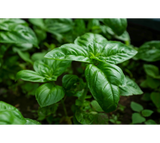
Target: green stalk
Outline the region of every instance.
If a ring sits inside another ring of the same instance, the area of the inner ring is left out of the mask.
[[[65,100],[61,100],[64,112],[66,117],[68,116],[67,112],[64,101]]]

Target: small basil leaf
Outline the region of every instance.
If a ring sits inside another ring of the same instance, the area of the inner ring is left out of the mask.
[[[54,60],[46,59],[42,59],[44,60],[39,60],[35,61],[33,67],[36,72],[42,76],[43,76],[49,81],[54,81],[58,78],[57,77],[61,75],[71,63],[71,61],[62,61]]]
[[[68,74],[64,76],[63,76],[62,80],[62,84],[65,89],[69,89],[76,83],[77,83],[79,78],[77,77],[79,76],[73,75]]]
[[[132,101],[131,103],[131,107],[133,111],[135,111],[139,112],[143,110],[143,106],[141,106],[141,105],[137,103]]]
[[[159,71],[158,67],[157,67],[154,65],[148,64],[144,64],[144,69],[147,75],[148,75],[154,78],[159,78],[160,79]]]
[[[150,119],[146,121],[145,124],[157,124],[154,120]]]
[[[120,91],[120,95],[123,96],[138,95],[143,93],[143,92],[135,82],[128,77],[124,78],[126,79],[126,84],[122,86],[119,86]]]
[[[150,95],[150,93],[144,93],[142,97],[142,100],[146,101],[150,101],[151,100]]]
[[[42,76],[38,73],[30,70],[22,70],[18,72],[16,76],[16,80],[21,79],[26,81],[35,82],[45,82],[48,80],[44,79],[46,78]]]
[[[45,53],[40,52],[38,53],[34,53],[31,57],[32,60],[34,61],[38,60],[42,60],[44,57],[46,53],[44,52]]]
[[[51,83],[46,83],[42,85],[41,85],[36,91],[35,95],[38,102],[41,107],[43,107],[51,105],[58,102],[63,98],[65,94],[63,88],[60,86],[56,86]]]
[[[135,56],[139,59],[141,59],[145,61],[151,62],[155,61],[159,61],[160,59],[160,41],[150,41],[143,44],[143,45],[139,47],[138,52],[139,53]]]
[[[159,87],[160,85],[160,80],[152,78],[153,77],[147,76],[147,84],[150,88],[155,89]]]
[[[132,123],[136,123],[134,124],[138,123],[141,123],[146,121],[147,120],[138,113],[133,113],[132,116]]]
[[[40,27],[42,29],[46,29],[44,22],[42,18],[31,18],[30,17],[29,22],[36,26]]]
[[[151,95],[151,99],[157,108],[160,108],[160,93],[158,92],[152,92]]]
[[[153,112],[154,111],[146,109],[142,111],[142,115],[145,117],[149,117]]]
[[[104,23],[105,24],[111,28],[113,32],[114,31],[117,35],[120,35],[126,30],[127,26],[127,20],[126,19],[118,18],[107,18],[109,19],[104,19],[102,20]]]
[[[109,81],[108,77],[102,70],[91,64],[89,64],[86,69],[85,71],[85,75],[89,89],[93,96],[96,101],[97,99],[97,101],[101,107],[105,112],[110,112],[116,109],[118,103],[120,98],[120,92],[118,86],[115,85],[110,82],[112,81]],[[120,79],[121,79],[121,76],[117,77]],[[111,73],[110,77],[112,75]],[[117,83],[118,84],[121,82]]]

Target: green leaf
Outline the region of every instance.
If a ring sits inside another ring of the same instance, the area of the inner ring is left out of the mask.
[[[62,79],[62,84],[65,89],[70,89],[74,84],[78,82],[79,79],[78,76],[69,74],[65,75],[64,75]]]
[[[151,100],[150,95],[150,93],[144,93],[142,97],[142,100],[146,101],[150,101]]]
[[[12,111],[13,114],[21,119],[24,119],[21,113],[18,109],[11,105],[2,101],[0,101],[0,110],[5,110]]]
[[[35,71],[27,70],[22,70],[17,73],[16,78],[17,79],[21,79],[26,81],[37,82],[55,81],[57,80],[57,77],[61,75],[71,63],[71,61],[59,61],[47,59],[42,59],[44,60],[39,60],[35,61],[33,67]]]
[[[108,124],[108,118],[107,114],[103,113],[99,113],[95,115],[95,118],[92,124]]]
[[[151,99],[157,108],[160,108],[160,93],[158,92],[152,92],[151,95]]]
[[[29,27],[22,25],[12,24],[7,26],[9,26],[10,27],[6,30],[8,31],[0,31],[0,43],[4,43],[17,44],[30,43],[37,47],[38,47],[38,42],[35,34]]]
[[[157,124],[154,120],[150,119],[146,121],[145,124]]]
[[[133,113],[132,116],[132,122],[133,124],[145,122],[147,120],[145,118],[140,115],[140,113]]]
[[[142,115],[145,117],[149,117],[153,112],[154,111],[146,109],[142,111]]]
[[[17,51],[19,55],[23,60],[32,64],[33,64],[32,59],[31,61],[29,52],[23,52],[19,50],[17,50]]]
[[[37,53],[34,53],[31,57],[32,60],[34,61],[38,60],[42,60],[44,57],[46,53],[46,52],[41,53],[41,52]]]
[[[48,81],[55,81],[57,78],[59,76],[65,71],[68,66],[70,66],[71,62],[72,61],[62,61],[54,60],[46,59],[42,59],[44,60],[39,60],[35,61],[33,66],[35,71],[40,74],[40,75],[45,77]]]
[[[84,112],[86,111],[81,111],[77,110],[75,114],[75,116],[78,122],[82,124],[90,124],[94,121],[95,117],[95,115],[90,113]]]
[[[115,65],[114,65],[107,63],[99,63],[98,67],[94,66],[95,65],[90,64],[86,67],[85,74],[88,86],[95,100],[97,100],[97,101],[101,107],[105,112],[110,112],[115,110],[119,101],[120,96],[120,92],[118,86],[124,83],[124,77],[123,73],[120,68]]]
[[[143,92],[135,82],[128,77],[126,77],[125,80],[126,80],[126,84],[123,86],[119,86],[120,91],[120,95],[123,96],[138,95],[143,93]]]
[[[63,88],[61,86],[57,86],[52,83],[46,83],[42,85],[37,89],[35,94],[36,98],[36,99],[41,107],[43,107],[51,105],[58,102],[63,98],[65,94]]]
[[[140,86],[144,88],[148,88],[149,87],[147,83],[147,80],[145,80],[141,82]]]
[[[0,124],[24,124],[26,122],[20,111],[18,109],[11,105],[2,101],[0,101]]]
[[[44,22],[42,18],[31,18],[29,19],[28,19],[30,23],[32,23],[34,25],[39,27],[40,28],[45,30],[46,28]]]
[[[139,47],[138,51],[138,55],[137,53],[136,57],[142,60],[150,62],[159,61],[160,59],[160,41],[150,41],[143,44],[143,45]]]
[[[114,32],[118,35],[120,35],[126,30],[127,26],[127,20],[126,19],[118,18],[107,18],[109,19],[104,19],[102,20],[104,23],[105,24],[111,28],[113,32]]]
[[[115,35],[115,38],[123,41],[131,43],[130,42],[130,37],[128,32],[126,31],[125,30],[122,34],[122,35],[119,36]]]
[[[102,108],[100,106],[96,100],[93,100],[91,103],[92,108],[96,111],[99,112],[103,112]]]
[[[159,71],[158,67],[157,67],[154,65],[148,64],[144,64],[144,69],[147,75],[151,76],[151,77],[160,79]]]
[[[119,42],[109,41],[108,41],[102,36],[98,34],[87,33],[79,37],[75,40],[74,44],[65,44],[60,47],[53,50],[46,54],[45,57],[50,59],[61,60],[68,60],[79,61],[83,62],[92,63],[92,61],[93,59],[100,60],[116,64],[120,63],[133,57],[133,56],[138,52],[133,49]]]
[[[25,81],[36,82],[45,82],[48,80],[44,79],[46,78],[42,76],[38,73],[30,70],[22,70],[18,72],[16,76],[16,80],[21,79]]]
[[[29,125],[39,125],[40,123],[38,121],[27,118],[24,119],[26,119],[26,123],[24,124]]]
[[[143,106],[141,106],[141,105],[137,103],[132,101],[131,103],[131,107],[133,111],[135,111],[139,112],[143,110]]]
[[[147,76],[147,84],[150,88],[155,89],[159,87],[160,85],[160,80],[152,78],[153,77]]]

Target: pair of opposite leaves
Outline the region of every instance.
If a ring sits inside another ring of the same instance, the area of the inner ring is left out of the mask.
[[[75,40],[74,44],[65,44],[60,47],[53,50],[46,54],[45,57],[51,59],[61,61],[65,60],[66,61],[77,61],[89,63],[85,71],[85,75],[87,82],[89,88],[93,96],[98,102],[104,111],[107,112],[113,111],[117,106],[119,100],[120,94],[119,86],[121,86],[125,85],[125,77],[122,71],[119,67],[114,64],[116,64],[120,63],[133,57],[137,52],[131,48],[119,42],[109,41],[108,41],[102,36],[98,34],[87,33],[79,37]],[[94,61],[98,62],[97,66],[94,65]]]

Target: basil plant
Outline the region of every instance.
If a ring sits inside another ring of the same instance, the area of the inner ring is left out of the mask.
[[[85,76],[86,84],[84,88],[83,96],[86,96],[89,90],[93,97],[98,103],[104,112],[108,113],[114,111],[117,107],[118,103],[120,99],[120,95],[125,96],[140,94],[142,94],[141,90],[135,82],[125,76],[121,68],[116,65],[121,63],[133,57],[137,54],[137,51],[126,45],[120,42],[114,41],[109,41],[101,35],[91,33],[87,33],[75,39],[74,43],[65,44],[59,47],[54,49],[46,54],[43,60],[36,61],[33,67],[35,71],[29,70],[22,70],[17,73],[17,79],[21,79],[26,81],[35,82],[39,82],[44,83],[36,91],[35,95],[38,102],[41,107],[49,106],[58,102],[63,99],[66,93],[66,88],[63,88],[67,85],[63,86],[56,85],[54,81],[56,81],[58,76],[60,76],[70,65],[72,61],[76,61],[86,63]],[[68,84],[72,83],[75,78],[63,78],[62,84]]]

